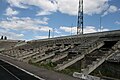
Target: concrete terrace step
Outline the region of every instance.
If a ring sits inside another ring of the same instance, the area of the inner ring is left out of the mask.
[[[68,46],[64,48],[59,50],[61,52],[63,52],[67,50],[72,47],[74,46]]]
[[[38,54],[37,51],[36,53],[32,53],[28,55],[18,58],[18,60],[22,60],[28,58],[37,54]]]
[[[56,62],[68,56],[68,54],[67,53],[63,54],[64,53],[61,54],[56,56],[50,61],[52,62]]]
[[[34,52],[32,51],[29,52],[25,51],[21,53],[20,52],[18,56],[19,58],[25,56],[26,56]]]
[[[81,70],[83,72],[81,73],[88,74],[90,73],[103,63],[106,59],[106,57],[104,57],[96,61],[93,61],[92,64],[87,65],[87,67]]]
[[[66,52],[68,49],[72,47],[73,46],[67,46],[67,47],[59,49],[59,50],[52,51],[51,53],[55,53],[54,58],[48,59],[52,62],[55,62],[61,59],[66,57],[68,54]]]
[[[63,62],[63,64],[59,64],[55,67],[55,71],[56,70],[60,71],[68,67],[76,62],[80,60],[84,57],[84,54],[80,54],[82,55],[78,55],[72,59],[68,59],[67,61]]]
[[[31,62],[36,63],[42,61],[51,57],[55,55],[54,53],[50,54],[46,54],[40,58],[34,61]]]
[[[17,47],[22,46],[27,44],[27,42],[22,42],[15,45],[15,47]]]
[[[44,53],[40,53],[42,54],[38,54],[32,57],[33,60],[37,59],[46,54]]]

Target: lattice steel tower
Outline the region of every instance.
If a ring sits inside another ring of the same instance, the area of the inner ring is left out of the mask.
[[[79,0],[79,6],[78,11],[78,15],[77,28],[77,34],[83,34],[83,0]]]

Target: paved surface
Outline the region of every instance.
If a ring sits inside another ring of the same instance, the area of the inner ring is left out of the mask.
[[[49,70],[41,68],[39,68],[35,66],[28,64],[27,64],[23,62],[18,61],[14,59],[10,58],[0,54],[0,59],[4,60],[13,64],[20,68],[25,70],[31,73],[35,73],[33,74],[36,75],[41,78],[47,80],[81,80],[67,75],[56,72]],[[32,79],[27,79],[30,80],[34,80]]]
[[[39,79],[32,76],[28,74],[13,66],[0,60],[0,80],[39,80]]]

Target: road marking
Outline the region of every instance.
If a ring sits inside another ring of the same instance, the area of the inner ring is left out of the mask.
[[[46,80],[32,73],[27,71],[28,70],[23,69],[16,65],[9,62],[9,61],[2,59],[0,59],[1,60],[4,62],[5,62],[19,69],[28,74],[37,78],[41,80]],[[14,58],[1,54],[0,55],[1,55],[9,58],[15,60]]]
[[[22,80],[16,76],[11,72],[7,69],[1,65],[0,66],[1,67],[14,77],[18,80]]]

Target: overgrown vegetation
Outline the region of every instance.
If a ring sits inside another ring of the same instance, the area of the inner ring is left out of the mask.
[[[56,65],[55,63],[49,62],[44,62],[44,61],[40,63],[32,63],[31,59],[29,62],[29,64],[30,64],[40,67],[41,67],[45,68],[49,70],[53,70]]]

